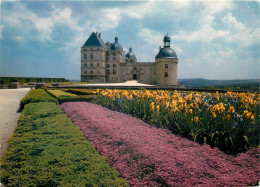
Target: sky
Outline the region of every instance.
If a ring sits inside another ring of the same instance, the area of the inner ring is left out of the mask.
[[[0,76],[39,77],[59,77],[74,80],[80,80],[80,49],[94,30],[101,33],[104,42],[113,42],[116,35],[127,54],[130,45],[139,62],[154,62],[159,46],[163,46],[163,37],[168,33],[171,38],[171,47],[177,54],[179,60],[178,67],[178,79],[189,78],[201,78],[222,80],[229,79],[260,79],[260,65],[259,60],[260,36],[259,1],[155,1],[26,1],[0,0]]]

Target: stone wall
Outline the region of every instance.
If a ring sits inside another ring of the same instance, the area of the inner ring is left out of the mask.
[[[161,59],[156,59],[155,66],[156,69],[157,85],[162,86],[170,86],[177,85],[177,67],[178,59],[176,58],[159,58]]]

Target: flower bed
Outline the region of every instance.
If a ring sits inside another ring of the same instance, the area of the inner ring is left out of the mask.
[[[100,91],[94,102],[101,105],[117,111],[123,112],[132,115],[150,123],[157,127],[167,128],[176,134],[180,134],[194,141],[201,143],[206,143],[214,147],[217,147],[226,153],[234,155],[238,153],[247,151],[251,147],[256,147],[259,145],[260,119],[259,105],[260,93],[236,93],[232,92],[222,93],[200,93],[186,92],[152,91],[146,90],[142,91],[110,90],[106,90]]]
[[[235,157],[228,156],[216,148],[214,150],[207,145],[201,145],[181,137],[172,134],[169,130],[156,128],[151,126],[140,120],[122,113],[115,112],[94,104],[81,102],[75,103],[63,103],[60,107],[75,124],[79,126],[88,140],[92,142],[101,154],[108,157],[110,164],[118,170],[122,176],[127,178],[128,182],[131,186],[187,186],[202,185],[206,186],[219,185],[257,185],[259,180],[259,164],[258,160],[259,154],[259,149],[252,149],[246,153],[242,153]]]
[[[0,180],[3,185],[10,186],[127,186],[126,180],[120,177],[117,171],[109,166],[107,158],[100,156],[93,145],[85,139],[82,133],[66,116],[58,107],[56,104],[48,102],[32,103],[26,105],[22,113],[16,130],[9,140],[7,149],[4,153],[0,163],[1,171]]]

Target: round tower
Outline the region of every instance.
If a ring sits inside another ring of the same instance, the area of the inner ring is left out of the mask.
[[[168,34],[164,37],[164,46],[162,49],[160,45],[159,47],[159,51],[155,58],[155,62],[157,85],[160,86],[173,86],[177,85],[177,69],[178,59],[176,54],[174,50],[170,48],[170,36],[168,36]]]

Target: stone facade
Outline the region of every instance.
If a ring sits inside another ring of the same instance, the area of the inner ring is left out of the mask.
[[[177,69],[178,59],[176,54],[170,47],[170,37],[166,36],[164,38],[164,48],[159,47],[159,53],[156,55],[155,62],[137,62],[137,59],[132,51],[131,47],[126,55],[120,43],[119,44],[117,36],[114,43],[107,42],[106,45],[101,38],[101,33],[93,32],[89,38],[81,48],[81,82],[106,83],[112,83],[125,82],[129,80],[136,80],[139,82],[149,84],[156,84],[160,86],[173,86],[177,85]]]

